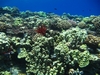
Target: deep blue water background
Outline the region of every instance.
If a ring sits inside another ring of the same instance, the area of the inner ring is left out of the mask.
[[[85,16],[96,15],[100,15],[100,0],[0,0],[0,6],[6,7],[5,6],[17,7],[21,10],[19,11],[24,11],[29,10],[35,12],[33,11],[37,11],[52,12],[60,15],[63,14],[64,12],[66,13],[70,13],[72,15],[81,15]]]

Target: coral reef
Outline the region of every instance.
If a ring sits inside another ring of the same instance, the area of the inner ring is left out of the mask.
[[[42,11],[38,12],[24,11],[26,12],[20,12],[18,8],[14,7],[13,8],[9,7],[1,7],[0,10],[0,75],[100,75],[100,16],[91,15],[90,17],[85,17],[76,15],[72,15],[64,13],[62,16],[52,13],[47,13]]]

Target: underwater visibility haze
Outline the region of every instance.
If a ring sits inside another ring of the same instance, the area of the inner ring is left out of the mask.
[[[100,0],[0,0],[0,6],[11,6],[11,7],[15,6],[19,8],[21,10],[19,11],[24,11],[29,10],[35,12],[33,11],[37,11],[52,12],[57,14],[61,14],[60,15],[64,13],[65,11],[65,13],[69,13],[73,15],[81,15],[86,16],[95,15],[99,15],[100,13]]]
[[[0,75],[100,75],[100,0],[0,0]]]

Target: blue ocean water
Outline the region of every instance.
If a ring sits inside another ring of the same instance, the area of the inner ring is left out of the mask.
[[[21,10],[19,11],[24,11],[29,10],[35,12],[33,11],[37,11],[52,12],[60,15],[65,12],[66,13],[70,13],[72,15],[81,15],[85,16],[96,15],[100,15],[100,0],[0,0],[0,6],[9,6],[14,7],[14,6],[19,8]]]

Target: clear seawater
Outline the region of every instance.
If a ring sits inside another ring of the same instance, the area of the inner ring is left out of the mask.
[[[24,11],[29,10],[34,12],[35,11],[40,11],[49,12],[53,12],[53,13],[61,15],[61,14],[66,13],[70,13],[72,15],[81,15],[85,16],[96,15],[100,15],[100,0],[0,0],[0,7],[10,6],[13,7],[19,7],[17,8],[21,10],[19,11]]]

